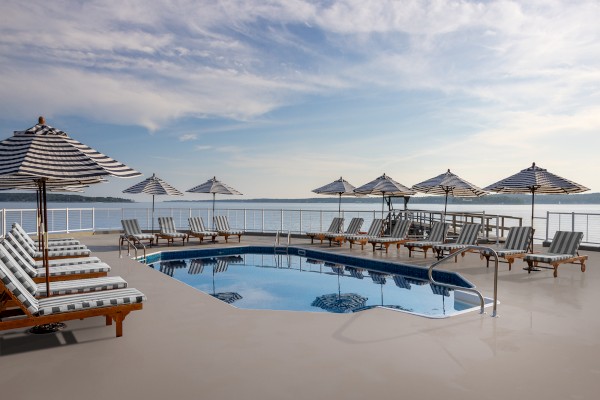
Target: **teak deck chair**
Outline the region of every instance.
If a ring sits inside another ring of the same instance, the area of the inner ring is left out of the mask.
[[[71,238],[48,238],[48,244],[49,248],[60,246],[76,246],[81,244],[77,239]],[[12,226],[13,229],[18,231],[21,235],[29,239],[34,246],[35,247],[39,247],[40,244],[39,241],[34,241],[27,233],[19,223],[15,222]]]
[[[111,325],[112,321],[116,321],[116,336],[120,337],[123,333],[123,320],[132,311],[142,309],[142,302],[146,299],[143,293],[133,288],[128,288],[81,294],[51,297],[37,299],[30,293],[4,264],[0,262],[0,310],[0,330],[6,330],[60,322],[71,320],[102,316],[106,317],[106,325]],[[15,307],[7,306],[9,303],[17,305]]]
[[[190,227],[189,236],[193,236],[199,238],[201,244],[203,241],[204,237],[211,237],[213,243],[215,242],[217,235],[218,237],[218,232],[210,231],[206,229],[201,217],[189,217],[188,222]]]
[[[369,240],[377,238],[381,236],[383,228],[383,219],[374,219],[371,224],[369,229],[366,234],[349,235],[345,236],[345,240],[349,243],[350,248],[352,248],[352,245],[356,242],[361,245],[361,250],[363,250],[365,245]]]
[[[153,234],[147,233],[143,233],[140,227],[137,219],[126,219],[121,221],[124,232],[123,237],[120,237],[120,246],[122,246],[124,242],[124,238],[126,238],[135,244],[138,243],[142,244],[142,240],[148,240],[150,245],[152,245],[154,241],[155,237]]]
[[[587,255],[579,256],[578,249],[583,237],[583,232],[556,231],[551,244],[547,253],[540,253],[526,254],[523,259],[528,265],[528,272],[530,273],[534,267],[553,269],[555,279],[557,276],[557,270],[559,265],[566,263],[579,263],[581,266],[581,271],[585,272],[586,267],[584,262],[588,259]],[[541,266],[538,263],[545,263],[550,265],[549,267]]]
[[[158,220],[160,228],[160,232],[156,234],[156,243],[158,244],[159,237],[167,241],[167,245],[170,246],[172,242],[173,244],[175,239],[182,239],[182,245],[186,245],[185,244],[186,239],[190,240],[186,233],[178,232],[176,228],[172,217],[158,217]]]
[[[384,247],[387,254],[388,249],[391,244],[396,244],[397,249],[399,249],[401,244],[409,241],[408,236],[412,221],[405,219],[403,220],[397,221],[392,230],[390,236],[382,236],[377,238],[373,238],[369,240],[373,247],[373,252],[375,252],[376,246],[378,244]]]
[[[475,223],[465,223],[462,228],[458,237],[455,243],[448,243],[438,244],[433,246],[434,251],[437,253],[437,258],[439,259],[443,258],[445,251],[449,254],[461,249],[463,249],[470,245],[475,245],[477,242],[478,234],[481,228],[481,224]],[[457,260],[457,256],[455,256],[455,263]],[[464,257],[465,253],[463,251],[462,256]]]
[[[409,257],[412,257],[412,252],[416,249],[420,249],[424,254],[424,258],[428,257],[426,252],[434,246],[439,244],[443,244],[447,232],[449,228],[449,223],[435,222],[432,227],[431,231],[427,239],[418,241],[411,241],[404,243],[404,246],[408,248],[409,252]]]
[[[228,220],[226,216],[215,216],[214,218],[215,226],[219,236],[223,236],[228,243],[228,236],[238,236],[238,242],[241,242],[241,236],[245,233],[241,230],[235,230],[230,228]]]
[[[69,245],[65,246],[53,246],[48,248],[48,255],[49,259],[57,259],[89,256],[91,253],[89,249],[84,245]],[[19,230],[14,228],[10,230],[13,235],[32,258],[38,260],[42,259],[43,254],[28,235],[22,235]]]
[[[507,235],[504,245],[500,248],[494,248],[499,259],[499,262],[503,262],[499,258],[505,259],[509,266],[509,272],[515,259],[524,257],[528,250],[531,239],[533,227],[511,227]],[[480,250],[481,258],[486,258],[486,267],[489,267],[489,262],[492,252],[488,250]]]
[[[330,247],[333,241],[340,245],[345,241],[346,236],[352,235],[356,235],[360,229],[365,219],[357,217],[351,218],[351,220],[345,232],[341,233],[337,232],[331,233],[326,233],[324,237],[328,239]]]
[[[309,231],[305,234],[311,238],[311,244],[313,244],[315,238],[319,239],[322,244],[326,234],[329,233],[337,233],[342,231],[343,226],[344,218],[338,217],[334,217],[328,229],[325,232]]]

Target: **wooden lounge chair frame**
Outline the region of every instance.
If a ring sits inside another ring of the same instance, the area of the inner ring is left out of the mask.
[[[529,274],[535,268],[553,269],[553,275],[556,279],[558,267],[562,264],[568,263],[573,264],[580,264],[581,272],[585,272],[586,268],[585,263],[589,257],[586,255],[579,255],[578,248],[583,238],[583,232],[556,231],[555,235],[549,248],[548,253],[542,254],[532,253],[524,255],[524,260],[528,265],[527,269]],[[570,257],[551,261],[536,260],[535,258],[543,257],[546,255],[550,256],[561,255],[570,255]],[[548,266],[539,265],[540,263],[550,264]]]
[[[214,244],[216,241],[216,237],[218,236],[218,232],[209,231],[205,227],[203,221],[201,217],[191,217],[187,219],[190,226],[190,230],[188,232],[188,243],[190,235],[199,239],[201,244],[205,237],[211,237],[211,240]],[[201,229],[199,230],[194,230],[192,221],[196,221],[196,222]]]
[[[346,235],[356,235],[359,230],[364,222],[364,219],[359,217],[355,217],[351,219],[351,220],[345,232],[343,233],[326,233],[324,236],[329,240],[329,246],[332,246],[333,242],[341,246],[346,240]]]
[[[233,230],[230,228],[228,220],[226,216],[215,216],[214,219],[215,224],[218,235],[224,237],[227,244],[229,236],[238,236],[238,242],[241,242],[241,236],[245,233],[240,230]]]
[[[150,246],[152,246],[155,238],[154,235],[148,234],[148,236],[144,238],[139,238],[138,235],[143,233],[140,228],[137,219],[131,219],[127,220],[120,220],[125,233],[121,237],[120,235],[119,244],[122,247],[126,238],[131,241],[135,244],[139,243],[139,244],[143,245],[142,240],[148,240]],[[139,233],[127,232],[130,228]]]
[[[459,251],[470,245],[477,245],[478,235],[481,229],[481,224],[477,223],[465,223],[462,228],[458,237],[455,243],[446,243],[435,245],[434,244],[433,249],[436,253],[437,259],[440,259],[444,257],[444,251],[448,251],[450,253],[460,253],[462,258],[467,253]],[[458,255],[455,255],[454,260],[456,264]]]
[[[511,227],[507,236],[503,247],[497,250],[497,252],[508,251],[515,251],[515,252],[502,255],[502,253],[498,253],[499,262],[509,263],[508,264],[510,272],[512,268],[512,265],[516,259],[521,259],[526,255],[531,239],[533,227]],[[489,268],[489,261],[492,254],[480,250],[480,259],[486,258],[486,267]],[[500,259],[506,260],[504,262]],[[516,252],[516,251],[520,250],[520,252]]]
[[[377,218],[371,222],[371,225],[367,233],[363,235],[352,235],[345,237],[346,241],[349,242],[349,246],[351,249],[355,242],[361,245],[361,250],[364,250],[364,246],[368,243],[369,239],[373,239],[375,237],[380,237],[383,231],[383,219]]]
[[[434,245],[443,243],[447,232],[449,228],[449,223],[437,222],[433,225],[429,236],[427,239],[419,241],[408,241],[404,243],[404,246],[408,248],[409,252],[409,257],[412,257],[412,252],[417,250],[424,252],[424,258],[427,258],[427,254],[428,250],[433,248]],[[429,239],[434,236],[436,236],[432,239]],[[441,239],[438,237],[441,235]]]
[[[325,238],[327,233],[333,233],[340,232],[342,229],[344,218],[340,217],[334,217],[331,222],[330,226],[326,232],[306,232],[306,235],[311,238],[311,244],[314,244],[314,239],[320,240],[321,245]]]
[[[395,225],[391,232],[389,238],[394,240],[384,240],[380,241],[376,239],[368,242],[372,243],[373,251],[374,253],[377,245],[381,245],[385,250],[387,254],[390,245],[395,244],[397,249],[400,249],[401,245],[414,239],[408,238],[408,233],[412,224],[412,221],[406,219],[402,220],[397,220]],[[380,239],[384,239],[387,237],[384,236]]]

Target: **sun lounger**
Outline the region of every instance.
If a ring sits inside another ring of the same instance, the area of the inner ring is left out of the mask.
[[[432,248],[436,245],[444,243],[445,237],[447,232],[449,228],[449,223],[435,222],[427,239],[418,241],[411,241],[404,243],[404,246],[408,248],[409,252],[409,257],[411,257],[414,250],[418,249],[424,253],[424,257],[427,258],[427,251]]]
[[[465,248],[471,245],[475,245],[477,243],[477,239],[479,232],[481,229],[481,224],[475,224],[465,223],[462,228],[458,237],[454,243],[445,243],[434,245],[433,248],[436,253],[438,259],[443,258],[445,252],[449,254]],[[457,256],[455,256],[455,263],[457,260]],[[462,253],[463,258],[465,253]]]
[[[189,217],[188,220],[190,228],[188,235],[193,236],[199,238],[200,242],[203,242],[204,237],[211,237],[214,243],[217,235],[218,237],[218,232],[210,231],[206,229],[201,217]]]
[[[306,235],[311,238],[311,244],[313,244],[315,238],[319,239],[322,244],[326,234],[329,233],[338,233],[342,231],[343,223],[345,218],[338,217],[334,217],[328,229],[324,232],[320,232],[312,231],[306,232]]]
[[[173,244],[175,239],[182,239],[182,245],[186,245],[185,244],[186,239],[190,240],[186,233],[178,232],[176,228],[172,217],[159,217],[158,220],[160,228],[160,232],[156,234],[156,242],[158,245],[158,239],[161,238],[167,241],[168,247],[172,242]]]
[[[4,263],[0,261],[0,292],[4,293],[2,302],[0,306],[0,330],[4,330],[20,328],[99,316],[105,316],[107,325],[111,325],[113,320],[116,322],[116,336],[120,337],[123,333],[122,323],[129,312],[142,309],[142,302],[146,299],[143,293],[133,288],[117,289],[90,293],[42,298],[37,300],[21,283]],[[5,307],[8,302],[14,303],[16,307]]]
[[[378,244],[384,247],[387,254],[388,249],[391,244],[396,244],[397,249],[399,249],[401,244],[409,241],[408,235],[412,221],[405,219],[403,220],[398,220],[392,230],[390,236],[384,236],[370,239],[368,243],[371,243],[373,247],[373,253]]]
[[[350,248],[352,248],[352,245],[356,242],[361,245],[361,250],[364,249],[364,246],[369,240],[379,238],[381,235],[383,228],[383,219],[374,219],[371,224],[370,228],[366,234],[349,235],[345,236],[345,240],[349,242]]]
[[[140,227],[137,219],[128,219],[124,220],[121,220],[122,228],[123,226],[124,233],[122,237],[120,237],[120,246],[122,246],[125,238],[132,242],[134,244],[139,243],[141,244],[143,240],[148,240],[150,245],[152,245],[155,238],[153,234],[147,233],[143,233]]]
[[[127,282],[120,277],[112,277],[104,276],[106,277],[63,281],[54,281],[50,283],[50,296],[83,293],[104,290],[127,288]],[[36,297],[47,297],[47,289],[45,283],[36,283],[16,259],[10,255],[9,251],[0,243],[0,260],[13,274],[30,293]]]
[[[49,263],[49,280],[53,281],[72,280],[76,279],[93,278],[106,276],[110,270],[110,266],[98,260],[97,262],[73,262],[66,264]],[[34,262],[32,258],[23,254],[23,250],[18,250],[19,244],[9,232],[6,239],[0,243],[0,248],[3,248],[22,268],[36,283],[45,282],[46,272],[45,268]]]
[[[67,246],[53,246],[48,248],[48,256],[50,259],[54,259],[89,256],[91,253],[89,249],[84,245],[71,245]],[[37,259],[42,259],[43,254],[36,246],[28,235],[23,236],[18,230],[12,228],[11,232],[13,235],[32,258]]]
[[[227,243],[229,236],[238,236],[238,242],[241,242],[241,236],[245,233],[240,230],[234,230],[230,228],[228,220],[226,216],[215,216],[214,218],[215,226],[219,236],[224,236]]]
[[[81,244],[77,239],[71,238],[53,238],[48,239],[48,244],[49,248],[57,246],[76,246]],[[15,222],[12,226],[13,229],[18,231],[23,237],[27,238],[30,242],[35,248],[39,248],[39,241],[34,241],[26,232],[21,225]]]
[[[578,253],[578,249],[583,237],[583,233],[579,232],[557,231],[555,234],[551,244],[547,253],[540,253],[526,254],[523,259],[528,265],[529,274],[534,267],[554,269],[554,276],[556,279],[558,266],[565,263],[579,263],[581,266],[581,271],[584,272],[586,268],[585,262],[589,257],[585,255],[581,256]],[[539,263],[549,264],[550,267],[540,266]]]
[[[500,248],[493,248],[496,252],[499,258],[505,259],[509,266],[509,271],[511,270],[512,264],[516,258],[523,258],[527,252],[531,239],[532,231],[533,227],[510,227],[504,246]],[[489,250],[480,250],[481,258],[486,257],[486,266],[489,267],[489,260],[493,253]]]
[[[356,217],[350,221],[350,223],[344,233],[335,232],[333,233],[326,233],[324,237],[328,239],[330,247],[333,241],[341,245],[345,241],[345,237],[351,235],[356,235],[360,229],[365,219]]]

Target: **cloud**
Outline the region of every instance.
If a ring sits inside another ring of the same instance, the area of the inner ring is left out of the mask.
[[[180,136],[179,137],[179,141],[185,142],[188,141],[192,141],[197,140],[197,134],[184,134]]]
[[[195,145],[195,150],[199,151],[203,151],[212,149],[213,147],[209,145],[197,145],[196,147]]]

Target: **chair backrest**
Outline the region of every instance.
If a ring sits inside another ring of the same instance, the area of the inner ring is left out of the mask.
[[[368,271],[368,273],[374,283],[383,285],[384,284],[386,283],[386,274],[381,273],[373,271]]]
[[[206,230],[202,217],[191,217],[188,220],[191,232],[206,232]]]
[[[188,269],[188,274],[201,274],[204,270],[205,262],[201,259],[193,259],[190,261],[190,265]]]
[[[30,276],[26,273],[18,262],[12,257],[10,253],[3,245],[5,243],[0,243],[0,259],[4,264],[30,293],[35,296],[37,292],[37,285]]]
[[[343,223],[344,222],[344,218],[338,217],[334,217],[327,231],[327,232],[332,233],[338,233],[342,231]]]
[[[352,218],[352,219],[345,232],[347,234],[354,234],[358,233],[365,219],[357,217]]]
[[[216,264],[217,265],[213,266],[213,273],[218,273],[227,271],[229,263],[229,261],[225,259],[221,258],[219,258],[218,260],[217,258]]]
[[[11,232],[7,232],[7,237],[9,233],[12,234],[13,238],[27,254],[29,254],[32,258],[36,256],[36,250],[35,246],[32,247],[28,241],[16,230],[12,229]]]
[[[137,219],[128,219],[124,220],[121,220],[121,222],[125,235],[129,236],[133,236],[137,235],[142,234],[139,224]]]
[[[158,217],[158,220],[160,228],[161,233],[176,233],[177,231],[175,227],[174,222],[172,217]]]
[[[465,223],[462,228],[460,233],[456,241],[456,244],[467,245],[472,245],[476,244],[478,234],[482,225],[477,223],[470,224],[472,223]]]
[[[367,236],[375,236],[377,237],[381,235],[383,226],[383,219],[374,219],[371,224],[369,229],[367,233]]]
[[[6,250],[8,250],[13,258],[18,261],[23,268],[30,276],[35,277],[37,274],[35,265],[35,261],[31,255],[25,250],[17,239],[13,236],[11,232],[8,232],[5,237],[4,246]]]
[[[563,254],[576,255],[579,246],[582,240],[583,236],[583,232],[557,231],[555,234],[549,249],[549,253],[558,254]]]
[[[447,232],[449,228],[449,223],[435,222],[427,239],[427,241],[436,242],[440,242],[444,241]]]
[[[504,246],[504,249],[511,250],[528,250],[531,239],[533,227],[510,227]]]
[[[37,313],[39,309],[38,302],[35,298],[19,281],[5,264],[0,260],[0,283],[1,281],[0,289],[2,285],[13,295],[21,309],[29,314],[33,314]]]
[[[397,220],[395,225],[393,229],[392,230],[390,237],[394,238],[405,239],[408,234],[412,221],[408,220],[400,220],[402,221]]]
[[[13,222],[12,229],[17,232],[18,232],[19,235],[23,237],[23,239],[27,241],[30,245],[30,246],[35,247],[35,243],[34,241],[27,233],[22,227],[21,225],[15,222],[14,224]]]
[[[231,229],[230,228],[227,217],[225,216],[215,216],[214,218],[215,226],[218,231],[228,231]]]

